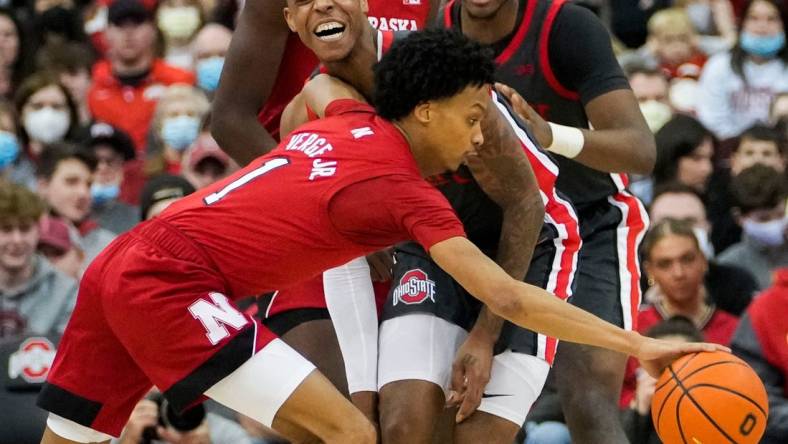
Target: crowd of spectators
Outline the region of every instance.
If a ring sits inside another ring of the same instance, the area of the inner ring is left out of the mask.
[[[79,279],[87,265],[114,237],[162,211],[168,204],[233,172],[238,166],[224,153],[208,131],[211,107],[242,0],[0,0],[0,379],[8,383],[0,386],[0,443],[36,441],[43,427],[42,417],[29,413],[40,381],[10,367],[33,335],[55,346],[75,303]],[[788,6],[785,0],[612,0],[608,2],[589,0],[579,2],[600,15],[609,27],[616,52],[658,146],[654,174],[632,177],[630,188],[648,206],[652,224],[641,251],[644,296],[637,329],[650,336],[712,341],[730,345],[759,372],[768,389],[772,419],[763,442],[788,442],[788,354],[784,341],[788,328],[788,221],[785,167],[788,135],[788,47],[785,40]],[[631,361],[621,394],[622,415],[633,443],[657,442],[647,417],[654,382]],[[527,423],[528,443],[565,442],[568,436],[549,385]],[[268,442],[264,430],[249,421],[212,408],[195,442],[222,442],[213,427],[254,442]],[[143,425],[151,426],[151,400],[143,400],[121,442],[138,442]],[[162,437],[176,443],[180,438],[164,430]],[[20,415],[5,415],[18,404]]]

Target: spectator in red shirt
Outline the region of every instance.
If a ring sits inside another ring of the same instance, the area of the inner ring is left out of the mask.
[[[782,268],[776,271],[774,285],[755,300],[745,314],[732,340],[731,346],[733,353],[745,360],[756,372],[766,387],[769,401],[769,416],[765,433],[761,441],[762,444],[773,444],[784,443],[788,433],[788,348],[785,343],[788,336],[788,325],[785,321],[788,317],[788,268]]]
[[[195,79],[192,73],[169,65],[156,56],[156,28],[151,14],[139,0],[115,0],[108,9],[109,26],[106,31],[106,39],[108,47],[107,60],[99,62],[94,66],[92,87],[88,97],[89,108],[95,118],[117,127],[129,134],[134,142],[138,159],[144,159],[145,142],[157,102],[168,85],[179,83],[194,84]],[[127,162],[126,173],[120,199],[133,205],[137,201],[143,182],[141,161]]]
[[[683,316],[691,320],[695,326],[703,335],[705,341],[728,345],[739,322],[737,317],[717,308],[703,281],[709,266],[707,260],[700,248],[698,240],[690,222],[667,218],[661,221],[651,228],[643,243],[644,267],[652,285],[645,295],[645,299],[653,301],[652,305],[642,308],[637,318],[637,330],[642,333],[659,323],[674,316]],[[629,360],[622,391],[621,407],[628,406],[634,394],[636,361]]]

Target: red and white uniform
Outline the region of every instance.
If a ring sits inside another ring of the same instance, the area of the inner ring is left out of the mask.
[[[332,102],[326,110],[327,118],[302,126],[274,150],[235,174],[170,206],[161,216],[118,238],[96,259],[85,274],[76,307],[38,404],[58,416],[117,437],[136,403],[154,383],[176,408],[182,409],[200,400],[200,396],[276,339],[272,332],[237,310],[232,301],[254,294],[288,287],[372,251],[408,239],[415,239],[426,249],[443,240],[465,235],[461,224],[445,198],[422,178],[402,134],[390,123],[376,116],[372,107],[348,99]],[[375,203],[378,211],[368,212],[370,197],[386,195],[386,199]]]

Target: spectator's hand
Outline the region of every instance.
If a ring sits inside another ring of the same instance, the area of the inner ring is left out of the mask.
[[[661,340],[640,336],[640,344],[635,356],[639,359],[641,367],[654,378],[659,378],[663,370],[674,361],[683,355],[696,352],[707,352],[722,351],[730,353],[730,348],[718,344],[702,343],[691,343],[677,342]]]
[[[457,351],[452,367],[452,371],[450,393],[446,403],[450,406],[460,405],[455,419],[458,424],[471,415],[479,406],[486,386],[490,378],[493,358],[493,349],[494,343],[481,335],[471,333]]]
[[[209,428],[206,421],[203,421],[203,423],[195,429],[188,432],[180,432],[171,428],[165,428],[160,426],[156,429],[161,440],[171,444],[210,444],[211,442]]]
[[[635,408],[640,415],[645,416],[649,414],[651,406],[651,402],[654,394],[657,380],[644,371],[638,371],[635,396]]]
[[[552,130],[549,125],[533,108],[529,106],[525,99],[512,88],[501,83],[495,83],[496,89],[508,99],[514,110],[524,121],[528,123],[541,147],[545,149],[551,145],[553,141]]]
[[[131,414],[129,420],[126,425],[120,439],[120,444],[136,444],[141,441],[143,432],[148,427],[157,426],[158,420],[159,406],[152,400],[144,399],[138,402]]]
[[[394,263],[393,260],[393,248],[388,248],[367,255],[366,258],[370,268],[371,279],[376,282],[385,282],[392,279],[392,271]]]

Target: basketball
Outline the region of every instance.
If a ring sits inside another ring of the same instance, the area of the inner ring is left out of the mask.
[[[656,431],[664,443],[707,444],[729,442],[740,444],[758,443],[765,429],[768,412],[767,392],[756,373],[747,363],[732,354],[718,351],[689,354],[675,361],[663,372],[656,385],[651,412]]]

